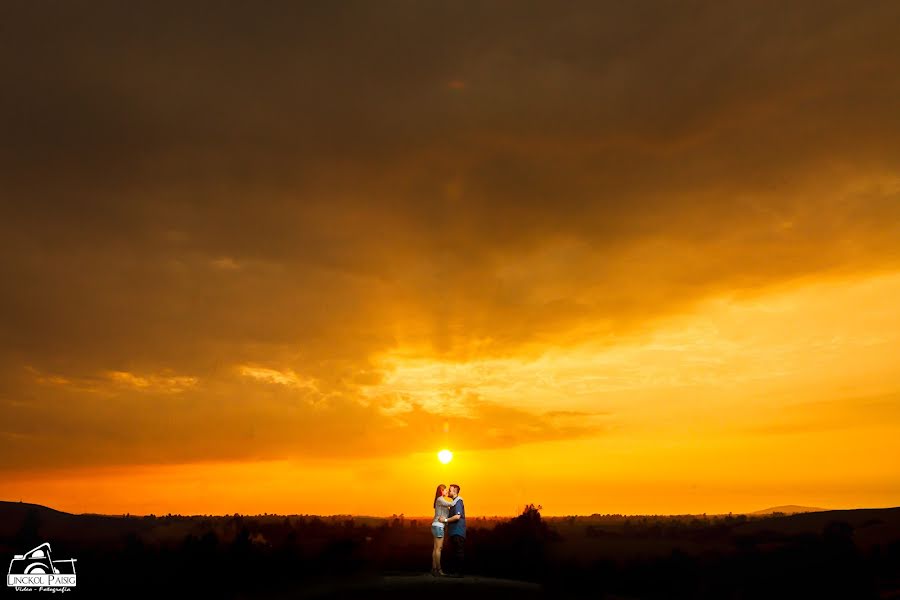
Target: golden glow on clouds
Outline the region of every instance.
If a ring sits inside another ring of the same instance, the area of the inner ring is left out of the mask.
[[[900,377],[896,376],[897,359],[890,349],[900,344],[900,317],[894,307],[900,295],[900,275],[889,274],[860,280],[826,281],[750,298],[717,297],[702,303],[694,312],[667,320],[653,331],[570,347],[552,347],[535,359],[490,359],[460,363],[423,358],[403,358],[403,351],[380,359],[387,373],[380,384],[367,388],[367,394],[396,398],[395,411],[411,410],[414,403],[436,413],[464,412],[467,398],[476,398],[539,410],[610,410],[619,418],[630,411],[644,412],[647,402],[653,410],[691,409],[696,402],[714,401],[719,406],[748,406],[744,403],[781,406],[789,392],[794,403],[842,393],[852,395],[879,394],[900,390]],[[649,400],[653,394],[664,395],[669,401]]]
[[[301,377],[291,369],[283,370],[279,370],[270,368],[244,365],[241,365],[238,369],[241,375],[260,381],[268,383],[292,387],[316,389],[315,383],[312,379]]]
[[[121,371],[112,371],[107,373],[107,378],[117,384],[127,387],[142,390],[159,390],[171,393],[178,393],[197,384],[197,378],[188,376],[176,376],[154,375],[140,376],[129,372]]]
[[[110,393],[118,389],[125,389],[133,391],[158,392],[177,394],[195,386],[198,382],[198,378],[191,376],[173,374],[170,370],[159,373],[147,373],[139,375],[128,371],[105,371],[92,376],[72,377],[65,377],[58,375],[44,373],[34,367],[28,366],[24,370],[32,375],[34,382],[44,385],[63,387],[86,392],[103,393]]]
[[[395,457],[223,463],[78,470],[41,477],[23,473],[0,484],[0,496],[46,502],[64,509],[116,512],[265,512],[378,513],[365,495],[346,494],[376,481],[396,491],[396,513],[425,514],[424,492],[437,481],[463,483],[467,500],[483,514],[509,514],[528,501],[542,501],[551,514],[594,512],[723,512],[754,509],[786,501],[829,507],[890,505],[900,490],[900,371],[894,349],[900,344],[900,320],[894,300],[900,296],[900,273],[888,273],[867,278],[803,283],[762,295],[714,298],[644,334],[566,349],[553,347],[538,359],[500,359],[462,363],[390,358],[393,370],[369,390],[370,397],[401,397],[410,410],[389,406],[400,420],[416,406],[425,407],[437,422],[431,443],[454,441],[453,427],[443,432],[439,415],[455,402],[468,411],[484,401],[521,407],[545,414],[545,419],[595,423],[597,434],[570,440],[527,442],[512,448],[458,450],[446,471],[428,466],[435,454],[413,453]],[[243,365],[241,375],[270,384],[296,386],[303,379],[293,373]]]

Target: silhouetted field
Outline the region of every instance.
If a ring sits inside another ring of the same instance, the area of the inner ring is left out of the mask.
[[[45,541],[51,544],[54,557],[77,558],[78,585],[67,597],[145,597],[186,596],[241,598],[416,598],[445,592],[466,597],[517,598],[550,597],[631,598],[900,598],[900,508],[818,512],[786,516],[646,516],[596,515],[589,517],[543,518],[534,506],[515,519],[469,519],[466,549],[469,578],[459,580],[430,578],[430,519],[256,515],[208,516],[128,516],[74,515],[31,504],[4,502],[0,504],[0,556],[7,560]]]

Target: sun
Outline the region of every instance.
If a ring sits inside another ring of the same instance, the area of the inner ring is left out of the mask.
[[[447,464],[451,461],[453,457],[453,453],[448,449],[444,449],[438,452],[438,458],[441,463]]]

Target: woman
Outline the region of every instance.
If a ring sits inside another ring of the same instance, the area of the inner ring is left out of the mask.
[[[445,522],[449,514],[449,508],[455,505],[457,499],[448,500],[446,497],[447,493],[447,489],[445,485],[441,484],[436,487],[434,502],[434,519],[432,525],[432,534],[434,539],[434,543],[432,555],[432,576],[445,575],[441,568],[441,553],[444,534]]]

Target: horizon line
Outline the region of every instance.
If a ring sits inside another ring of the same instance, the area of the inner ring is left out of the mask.
[[[419,515],[408,515],[401,513],[382,515],[343,513],[320,514],[314,513],[273,513],[269,512],[249,513],[236,512],[232,513],[150,513],[140,514],[136,513],[70,512],[39,503],[10,500],[0,500],[0,504],[20,504],[38,507],[69,515],[80,516],[137,517],[166,517],[170,516],[189,517],[233,517],[234,515],[252,517],[274,516],[279,517],[346,517],[380,519],[428,520],[434,517],[425,514]],[[673,517],[702,516],[711,517],[743,515],[771,516],[767,511],[785,514],[801,514],[817,512],[830,512],[860,510],[875,510],[900,509],[900,505],[878,506],[868,506],[845,508],[825,508],[786,504],[751,511],[667,513],[629,513],[625,512],[548,514],[541,514],[545,518],[591,517],[598,516],[648,517]],[[482,519],[486,520],[511,519],[519,515],[476,515],[468,518],[472,520]],[[775,510],[789,507],[804,509],[791,513]]]

